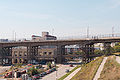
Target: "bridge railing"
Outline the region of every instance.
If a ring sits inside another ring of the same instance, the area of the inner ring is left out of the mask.
[[[96,35],[89,35],[89,37],[85,36],[87,35],[79,36],[74,36],[62,37],[58,37],[57,40],[70,40],[83,39],[96,39],[109,38],[120,38],[120,33],[115,33],[117,34],[108,34],[100,35],[102,34]]]

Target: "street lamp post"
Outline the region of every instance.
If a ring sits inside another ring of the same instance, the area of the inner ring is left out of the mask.
[[[13,64],[12,67],[12,80],[13,80],[13,74],[14,76],[13,71]]]
[[[56,68],[56,62],[55,64],[56,60],[54,58],[54,63]],[[56,80],[57,80],[57,67],[56,69]]]
[[[56,80],[57,80],[57,68],[56,70]]]

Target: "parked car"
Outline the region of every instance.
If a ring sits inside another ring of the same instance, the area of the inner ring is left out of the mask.
[[[39,79],[41,77],[39,75],[35,75],[31,77],[34,79]]]
[[[48,75],[46,74],[48,73],[44,72],[40,74],[43,76]]]
[[[43,77],[43,75],[41,74],[38,75],[41,77]]]
[[[53,71],[56,71],[56,68],[52,68]]]
[[[65,69],[67,70],[64,72],[68,73],[69,71],[69,69]]]
[[[47,70],[46,72],[47,74],[51,73],[50,70]]]
[[[73,67],[72,63],[70,66],[71,67]]]
[[[48,71],[53,72],[53,70],[51,69]]]
[[[28,66],[32,66],[32,64],[28,64]]]

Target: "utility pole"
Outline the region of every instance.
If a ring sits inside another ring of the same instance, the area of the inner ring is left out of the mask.
[[[12,37],[12,41],[14,41],[14,31],[13,29]]]
[[[87,38],[89,38],[89,27],[87,27]]]
[[[52,36],[54,33],[54,29],[52,29]]]
[[[16,40],[16,31],[15,33],[15,42]]]

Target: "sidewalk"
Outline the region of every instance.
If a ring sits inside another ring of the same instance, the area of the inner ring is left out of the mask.
[[[65,78],[64,80],[70,80],[81,68],[81,67],[77,69]]]
[[[107,57],[104,57],[104,58],[100,66],[99,67],[93,80],[98,80],[99,77],[100,79],[100,75],[104,67],[105,62],[106,64]]]

